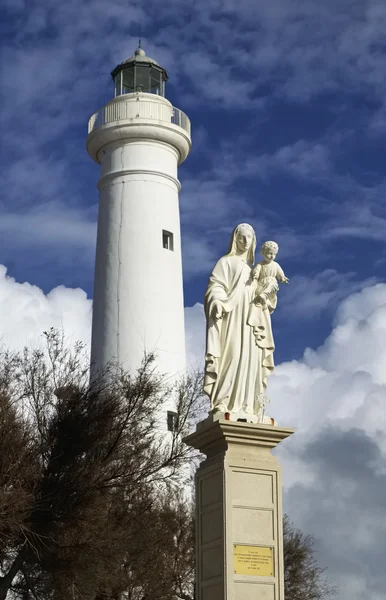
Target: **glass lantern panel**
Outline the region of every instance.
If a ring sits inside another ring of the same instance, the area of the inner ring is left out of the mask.
[[[122,94],[133,93],[134,91],[134,69],[132,68],[127,68],[122,71]]]
[[[161,72],[155,69],[151,69],[151,93],[159,95],[162,95],[162,76]]]
[[[121,80],[122,72],[120,72],[115,76],[114,81],[114,93],[115,97],[121,95]]]
[[[149,66],[143,66],[135,65],[135,92],[150,92],[150,70]]]

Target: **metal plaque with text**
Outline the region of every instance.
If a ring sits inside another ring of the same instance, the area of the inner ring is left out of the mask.
[[[234,573],[240,575],[267,576],[274,576],[273,552],[273,548],[256,546],[242,545],[234,545]]]

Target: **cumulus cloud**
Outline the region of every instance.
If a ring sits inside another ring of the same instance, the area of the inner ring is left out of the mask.
[[[195,72],[185,57],[188,53],[186,46],[195,48],[206,74],[211,74],[213,82],[218,81],[218,72],[223,73],[223,81],[217,82],[220,90],[227,82],[232,91],[240,85],[242,92],[237,100],[238,107],[244,102],[244,109],[250,104],[251,94],[243,88],[243,82],[253,79],[256,87],[265,85],[277,95],[301,102],[321,93],[336,91],[342,85],[352,91],[360,91],[365,86],[381,100],[384,94],[383,61],[383,32],[386,16],[385,5],[377,0],[371,0],[364,5],[361,0],[328,1],[321,3],[316,0],[303,0],[293,4],[280,0],[270,4],[248,0],[207,3],[201,0],[195,6],[197,10],[191,17],[200,25],[192,28],[190,19],[182,18],[181,10],[182,0],[171,0],[163,5],[165,20],[170,25],[157,34],[158,43],[172,41],[174,47],[178,46],[179,71],[192,80],[194,85],[200,85],[200,94],[210,99],[214,95],[212,81],[197,82]],[[230,55],[234,66],[232,76],[228,75],[227,60]],[[251,64],[255,67],[251,78]]]
[[[81,341],[88,347],[90,346],[92,303],[83,290],[59,286],[55,288],[46,294],[38,287],[27,282],[19,283],[6,274],[6,267],[0,264],[0,341],[6,347],[13,350],[20,350],[25,346],[33,347],[38,346],[43,342],[43,332],[51,327],[62,329],[69,341]]]
[[[275,320],[283,321],[291,318],[310,320],[326,312],[330,314],[334,312],[340,301],[344,299],[350,294],[372,284],[376,283],[376,278],[370,278],[366,281],[358,281],[356,272],[340,273],[334,269],[327,269],[316,274],[312,277],[307,277],[303,275],[296,275],[291,279],[290,284],[281,295],[279,309],[275,315]]]
[[[87,253],[88,259],[94,258],[96,234],[96,222],[88,216],[86,211],[72,209],[59,203],[48,203],[39,206],[34,210],[29,210],[22,213],[9,213],[3,214],[0,223],[0,233],[3,241],[10,245],[17,243],[19,248],[26,244],[29,248],[35,246],[50,247],[54,246],[53,251],[60,252],[65,245],[80,248]]]
[[[319,563],[328,567],[328,577],[339,586],[339,600],[360,600],[364,597],[386,600],[386,577],[383,566],[386,549],[386,521],[384,515],[386,491],[386,406],[386,284],[375,284],[353,293],[342,301],[336,312],[333,329],[323,344],[318,349],[306,349],[301,360],[295,360],[278,365],[270,379],[268,392],[271,402],[268,412],[277,418],[279,425],[295,428],[296,434],[279,446],[277,451],[283,470],[285,492],[284,497],[284,508],[300,529],[315,535]],[[189,353],[202,365],[204,320],[202,304],[186,309],[187,336]],[[301,314],[295,318],[301,323]]]
[[[29,250],[29,268],[39,252],[34,265],[52,262],[56,240],[68,249],[81,246],[83,273],[90,267],[94,235],[96,219],[83,209],[96,206],[95,183],[99,174],[83,148],[88,116],[112,97],[110,69],[133,51],[138,41],[134,33],[140,20],[147,30],[146,50],[170,70],[169,89],[176,104],[193,116],[193,151],[182,177],[182,220],[185,237],[186,276],[206,271],[212,259],[212,248],[205,245],[203,233],[196,225],[205,213],[205,235],[225,227],[229,230],[239,221],[248,219],[269,230],[274,222],[276,232],[299,250],[310,249],[311,237],[300,233],[294,220],[301,209],[309,233],[313,232],[316,212],[319,230],[329,239],[357,237],[382,241],[385,235],[385,219],[378,209],[385,190],[377,188],[375,202],[369,200],[370,192],[352,181],[348,191],[346,178],[336,176],[335,163],[348,148],[332,136],[345,127],[351,104],[346,92],[369,94],[381,116],[386,95],[382,49],[386,11],[380,0],[340,2],[308,0],[292,3],[282,0],[270,4],[248,0],[210,3],[200,0],[186,14],[186,3],[179,0],[155,1],[147,4],[148,17],[139,6],[128,6],[123,0],[94,0],[81,6],[74,0],[59,4],[52,0],[43,5],[33,0],[26,5],[23,1],[5,4],[7,18],[1,46],[2,139],[5,149],[1,184],[6,192],[0,206],[2,239],[17,238],[17,246]],[[332,90],[340,92],[331,103],[323,97],[312,109],[326,105],[328,113],[338,112],[335,120],[324,115],[328,136],[314,129],[321,115],[316,111],[300,134],[297,126],[302,124],[300,112],[286,114],[289,107],[310,110],[307,100]],[[306,212],[298,199],[298,189],[288,188],[283,178],[289,178],[292,185],[321,185],[340,190],[336,203],[331,197],[323,198],[320,189],[307,190]],[[295,205],[284,233],[280,215],[289,199]],[[3,262],[10,262],[9,244],[14,254],[18,248],[9,240],[0,247]],[[322,216],[318,204],[334,204],[331,214]],[[343,201],[352,191],[355,196],[355,210]],[[73,257],[66,263],[61,259],[61,275],[72,265]],[[277,112],[277,99],[284,101],[284,113]],[[202,261],[196,259],[198,243],[203,249]],[[211,245],[220,247],[214,232]],[[52,202],[59,208],[46,214]],[[267,204],[276,209],[268,216]],[[313,253],[314,259],[322,260],[319,252]]]
[[[284,332],[289,348],[295,335],[305,340],[316,315],[331,315],[340,302],[330,335],[319,348],[306,350],[301,360],[279,364],[270,382],[271,411],[281,424],[295,426],[298,432],[278,449],[284,468],[287,511],[300,527],[317,535],[321,563],[328,564],[331,577],[341,585],[340,600],[358,600],[364,596],[384,600],[386,583],[379,557],[385,553],[383,516],[385,439],[386,287],[369,274],[370,251],[382,261],[382,252],[368,248],[367,239],[382,245],[386,237],[385,186],[378,145],[368,149],[365,134],[384,132],[386,88],[384,70],[386,4],[379,0],[310,0],[265,2],[252,0],[203,1],[167,0],[150,0],[146,8],[154,23],[144,44],[148,53],[169,69],[171,98],[193,118],[193,151],[182,171],[181,215],[184,244],[184,270],[187,277],[208,273],[236,222],[249,221],[255,226],[258,239],[278,239],[283,266],[300,257],[303,275],[294,275],[280,300],[275,326]],[[123,0],[60,3],[6,0],[7,19],[2,25],[1,75],[3,163],[0,214],[0,258],[49,289],[53,281],[79,282],[84,288],[90,280],[95,240],[98,169],[83,150],[88,116],[111,98],[110,70],[135,49],[137,22],[150,23],[140,7],[130,6]],[[61,326],[71,338],[90,342],[91,302],[82,290],[60,286],[47,293],[28,283],[17,283],[0,267],[0,339],[13,349],[38,342],[44,329]],[[202,368],[205,322],[201,303],[186,309],[188,361]],[[303,268],[306,262],[320,263],[312,275]],[[362,264],[359,256],[361,239],[366,257]],[[330,247],[339,244],[332,263]]]
[[[386,577],[383,566],[383,558],[386,551],[386,521],[384,517],[384,506],[386,490],[386,413],[385,409],[386,387],[386,284],[376,284],[351,294],[339,305],[331,333],[318,349],[306,349],[301,360],[286,362],[277,366],[269,382],[270,412],[281,426],[294,426],[297,432],[280,446],[277,451],[283,467],[285,493],[284,498],[285,510],[303,531],[315,534],[319,564],[327,566],[330,579],[340,587],[339,600],[362,600],[363,594],[377,600],[386,600]],[[42,331],[52,326],[62,328],[73,341],[80,339],[89,347],[91,323],[91,301],[81,289],[72,289],[59,286],[46,295],[39,288],[28,283],[19,283],[7,276],[5,266],[0,266],[0,338],[6,346],[19,350],[25,345],[34,346],[42,340]],[[191,366],[202,368],[205,338],[205,321],[202,304],[198,303],[185,309],[188,361]]]
[[[334,328],[322,346],[315,350],[307,349],[301,361],[288,362],[278,366],[270,382],[269,394],[272,399],[271,411],[283,425],[296,427],[296,434],[277,451],[284,468],[286,510],[301,528],[316,535],[320,561],[328,566],[330,578],[340,586],[340,600],[359,600],[363,595],[380,600],[386,599],[386,577],[382,566],[385,549],[386,522],[384,518],[386,438],[384,433],[386,426],[385,398],[386,392],[386,284],[377,284],[353,294],[343,301],[336,314]]]
[[[339,600],[358,600],[364,597],[379,600],[386,599],[384,564],[386,524],[384,516],[384,501],[386,490],[385,456],[380,447],[379,436],[368,435],[359,422],[357,427],[342,429],[336,426],[325,427],[314,433],[314,438],[297,449],[298,467],[301,471],[304,464],[313,474],[312,481],[293,483],[286,493],[286,509],[303,529],[313,532],[317,539],[319,562],[328,565],[328,575],[340,587]]]
[[[343,240],[346,237],[350,237],[383,242],[386,235],[386,216],[383,204],[379,202],[379,199],[384,197],[386,191],[384,182],[378,185],[372,185],[368,187],[363,186],[359,187],[355,190],[355,196],[345,203],[340,212],[338,218],[332,219],[324,234],[326,238]]]
[[[255,157],[249,158],[245,163],[244,171],[245,175],[254,173],[265,180],[281,171],[289,174],[296,178],[311,180],[325,180],[331,173],[331,164],[328,149],[320,143],[313,144],[304,140],[299,140],[291,145],[281,147],[271,155],[265,154]]]

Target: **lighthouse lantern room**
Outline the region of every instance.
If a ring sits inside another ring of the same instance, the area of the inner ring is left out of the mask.
[[[129,94],[137,92],[142,92],[165,96],[165,83],[168,78],[166,70],[160,66],[157,62],[147,56],[140,45],[133,56],[127,59],[115,68],[112,74],[114,82],[115,97],[125,94]]]

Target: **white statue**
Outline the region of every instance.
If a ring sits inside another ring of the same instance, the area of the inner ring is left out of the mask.
[[[263,421],[267,379],[274,368],[273,354],[274,348],[270,314],[276,305],[277,279],[288,281],[281,269],[274,261],[278,247],[264,246],[264,259],[253,271],[256,242],[255,232],[249,224],[240,224],[233,231],[228,253],[217,262],[209,279],[204,302],[207,321],[207,336],[204,390],[211,400],[211,412],[239,414],[243,416],[254,416],[259,421]]]
[[[273,241],[268,241],[263,243],[261,250],[263,260],[258,263],[252,271],[252,277],[256,282],[255,297],[254,304],[261,305],[263,309],[267,309],[272,313],[275,309],[277,305],[277,296],[278,286],[277,281],[288,284],[289,281],[280,265],[275,260],[279,248],[277,243]]]

